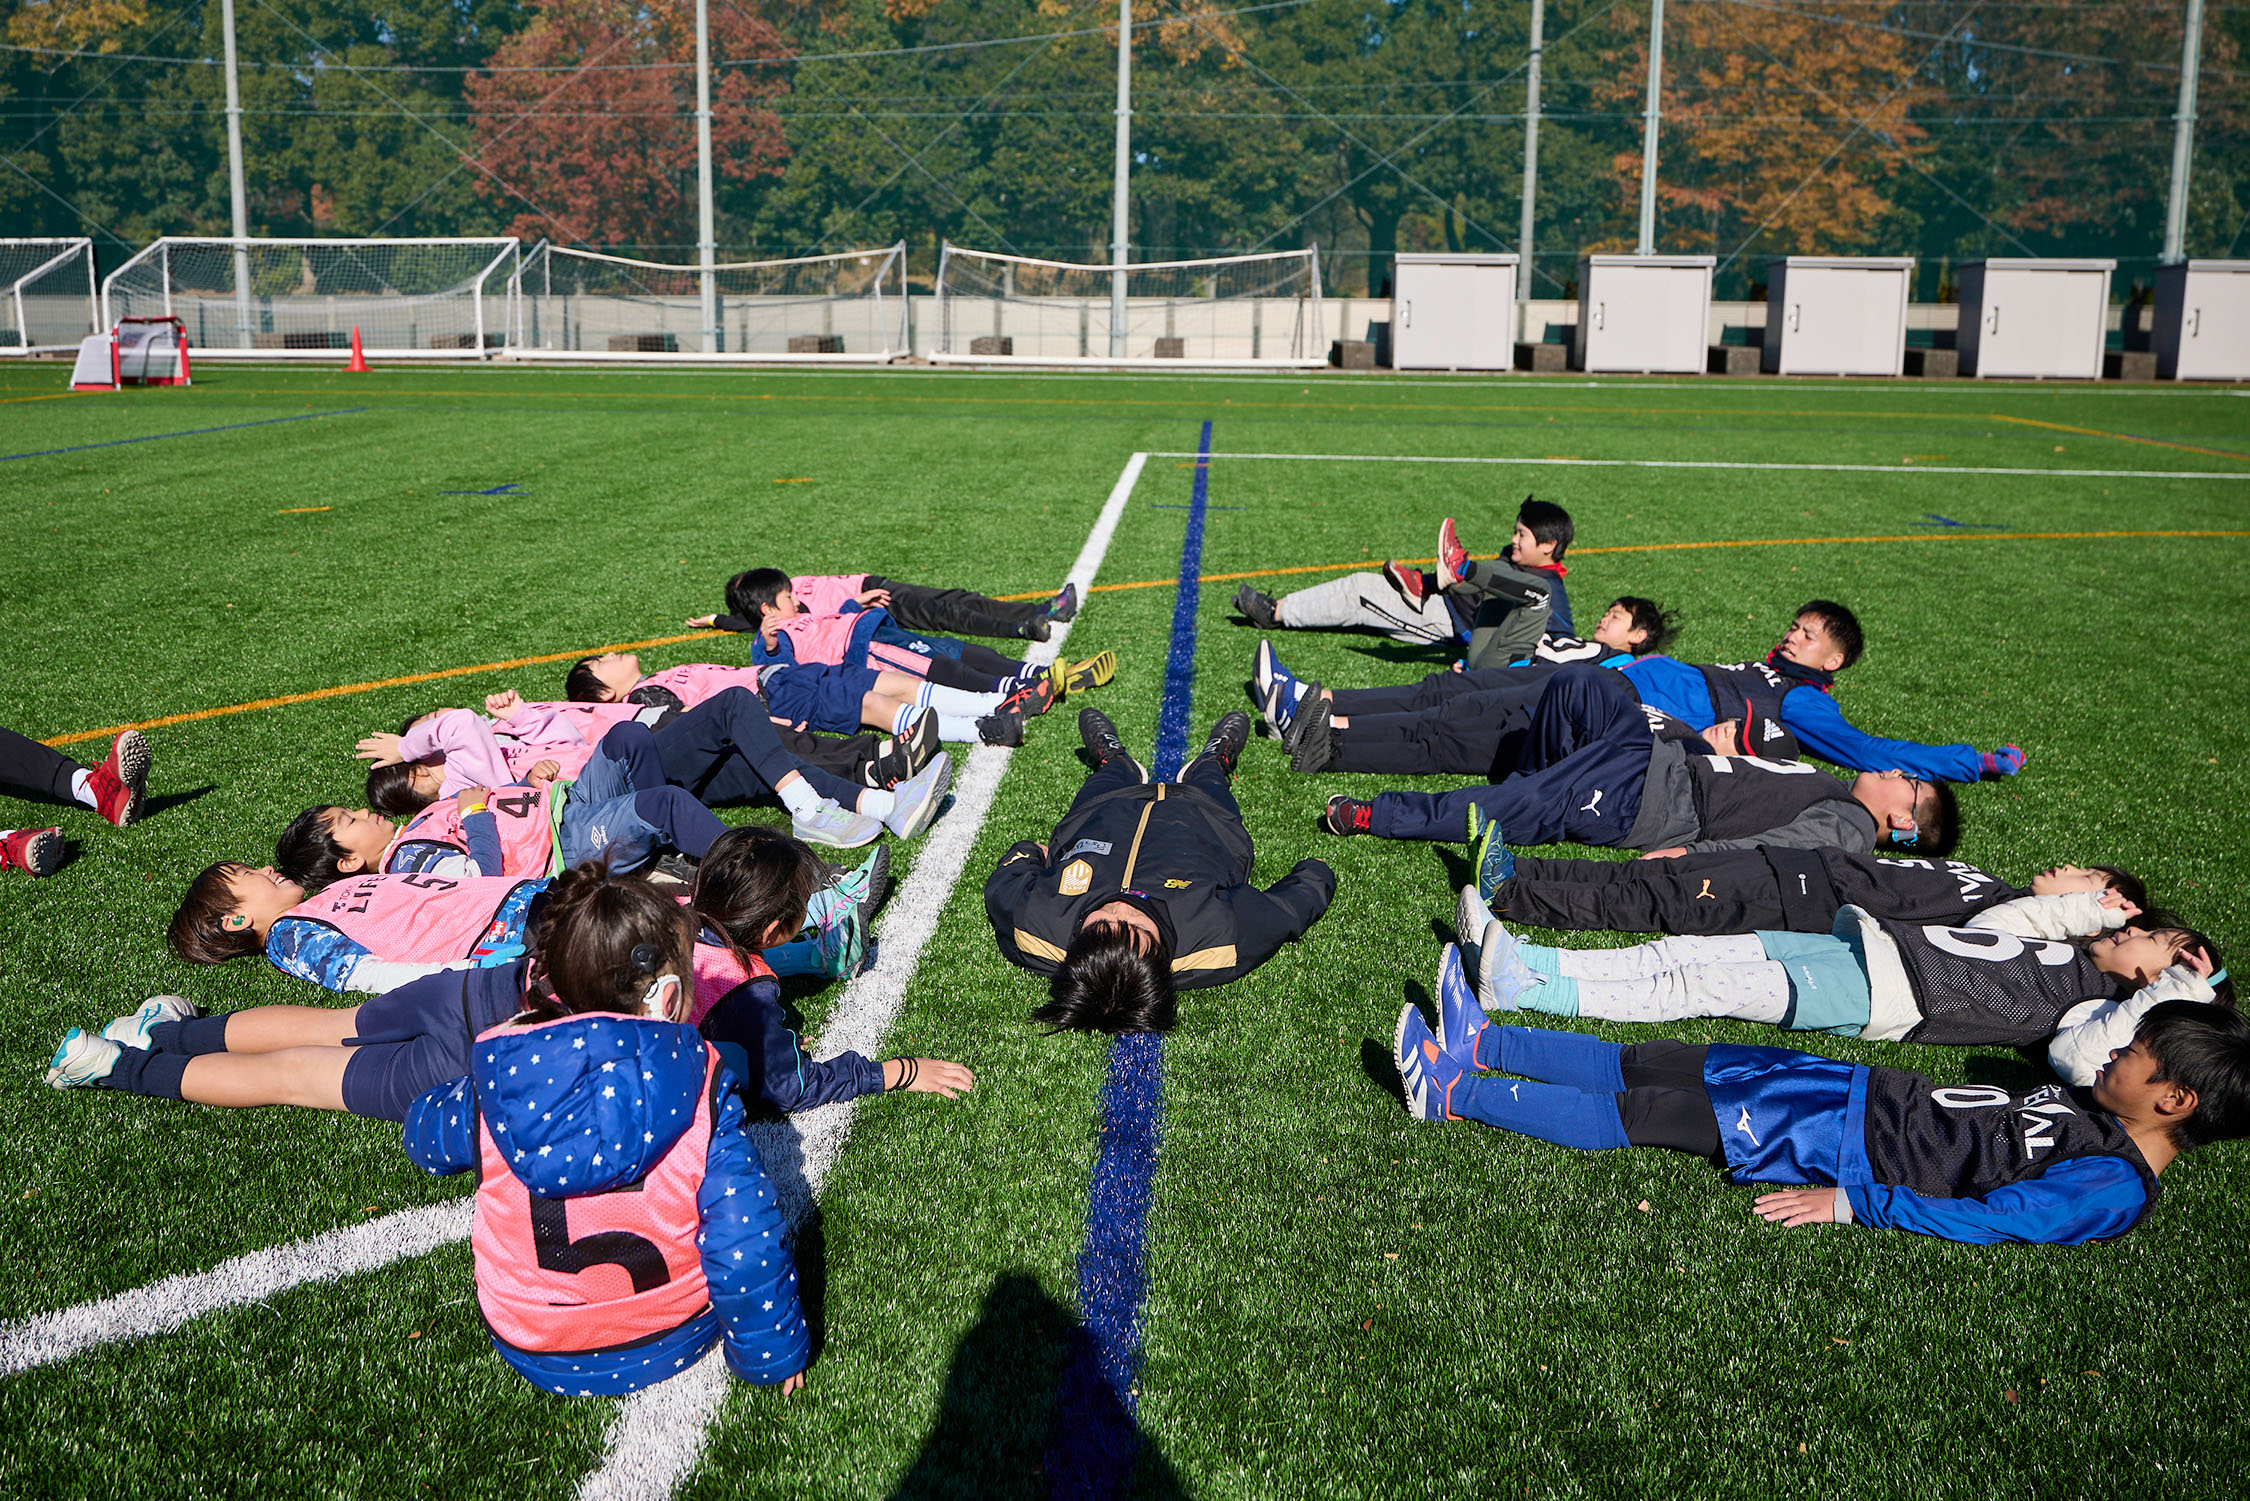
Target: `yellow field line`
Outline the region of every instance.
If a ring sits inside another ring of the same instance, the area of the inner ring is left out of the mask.
[[[2202,455],[2250,461],[2250,454],[2119,433],[2042,420],[1993,413],[1988,415],[1991,420],[2061,432],[2099,437],[2126,442],[2190,452]]]
[[[344,685],[182,713],[52,737],[42,743],[57,746],[107,737],[129,730],[143,730],[415,684],[580,658],[602,652],[628,650],[675,644],[729,633],[708,630],[580,650],[530,656]]]
[[[602,652],[636,650],[718,637],[728,632],[705,630],[591,648],[516,658],[313,690],[65,734],[44,740],[46,745],[59,746],[112,736],[125,730],[144,730],[404,686],[580,658]],[[1609,554],[1803,545],[2155,538],[2246,538],[2250,530],[2118,530],[2081,532],[1944,534],[1938,533],[1849,537],[1814,537],[1696,541],[1578,548],[1575,555]],[[1201,575],[1201,582],[1217,582],[1369,568],[1370,559],[1358,561]],[[1114,592],[1176,586],[1177,577],[1094,585],[1088,592]],[[1050,598],[1048,590],[999,596],[1005,602]],[[1433,558],[1396,560],[1418,566],[1435,563]]]

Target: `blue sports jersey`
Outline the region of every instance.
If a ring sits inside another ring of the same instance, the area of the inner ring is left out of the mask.
[[[1846,720],[1832,696],[1809,684],[1790,688],[1782,696],[1783,722],[1807,752],[1854,771],[1880,771],[1896,767],[1920,779],[1975,782],[1981,774],[1981,756],[1968,744],[1932,745],[1869,735]],[[1620,669],[1633,684],[1643,703],[1701,730],[1714,723],[1710,688],[1698,667],[1664,656],[1646,656]]]

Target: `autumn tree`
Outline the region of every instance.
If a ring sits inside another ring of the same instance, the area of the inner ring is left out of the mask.
[[[694,242],[696,148],[694,4],[687,0],[532,0],[533,19],[466,87],[475,122],[481,193],[514,215],[505,232],[571,244],[676,248]],[[788,52],[778,31],[753,11],[717,0],[709,6],[710,46],[715,64],[712,88],[712,140],[715,177],[737,184],[779,174],[789,149],[773,103],[789,89],[781,68],[768,64]]]

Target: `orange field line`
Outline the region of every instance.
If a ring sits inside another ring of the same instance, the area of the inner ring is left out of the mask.
[[[2250,454],[2077,426],[2049,421],[1993,413],[1988,415],[1991,420],[2061,432],[2092,436],[2237,460],[2250,460]]]
[[[592,648],[531,656],[337,686],[66,734],[43,741],[56,746],[109,737],[128,729],[144,730],[396,687],[580,658],[608,651],[635,650],[718,637],[728,632],[705,630]],[[2250,530],[2117,530],[2080,532],[1943,534],[1937,533],[1877,536],[1712,540],[1577,548],[1576,555],[1805,545],[2148,538],[2250,538]],[[1201,583],[1369,568],[1370,559],[1347,562],[1200,575]],[[1175,586],[1175,577],[1095,585],[1087,592],[1113,592]],[[1008,602],[1049,598],[1051,590],[996,596]],[[1397,560],[1419,566],[1435,562],[1434,558]]]
[[[707,630],[574,651],[537,655],[337,686],[159,717],[155,719],[66,734],[43,741],[46,745],[57,746],[112,736],[127,730],[144,730],[396,687],[580,658],[608,651],[633,650],[708,638],[729,633]]]

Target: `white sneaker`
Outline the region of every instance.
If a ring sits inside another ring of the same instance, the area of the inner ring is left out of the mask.
[[[150,1031],[158,1024],[199,1016],[198,1008],[185,998],[172,995],[159,995],[146,1000],[134,1014],[117,1018],[102,1029],[100,1036],[122,1046],[143,1050],[150,1049]]]
[[[831,798],[808,814],[792,814],[792,831],[795,836],[809,844],[840,848],[855,848],[872,842],[881,836],[885,827],[882,820],[845,809]]]
[[[1456,942],[1462,951],[1464,966],[1472,972],[1481,968],[1481,942],[1485,926],[1494,920],[1493,912],[1478,895],[1474,885],[1463,885],[1459,892],[1455,924]]]
[[[949,754],[940,752],[923,772],[893,789],[896,803],[892,812],[884,821],[896,836],[906,839],[920,833],[934,819],[949,788],[952,767]]]
[[[115,1042],[72,1027],[56,1051],[45,1073],[45,1081],[55,1089],[68,1089],[90,1085],[108,1077],[121,1056],[122,1048]]]

